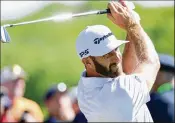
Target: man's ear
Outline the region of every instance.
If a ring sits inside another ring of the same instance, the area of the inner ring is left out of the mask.
[[[90,68],[93,69],[94,63],[93,65],[93,61],[91,57],[86,57],[88,58],[83,58],[82,61],[86,68]]]

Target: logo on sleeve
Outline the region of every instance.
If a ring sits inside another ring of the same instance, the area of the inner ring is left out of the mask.
[[[137,76],[135,76],[135,79],[139,82],[141,83],[141,79]]]
[[[99,38],[95,38],[94,40],[94,44],[100,44],[101,41],[103,41],[110,36],[114,34],[110,33],[107,33],[109,34],[102,36],[104,37]]]

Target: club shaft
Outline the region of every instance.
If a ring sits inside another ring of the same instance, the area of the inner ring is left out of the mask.
[[[44,19],[40,19],[32,21],[28,21],[14,24],[9,24],[3,26],[7,27],[10,27],[23,25],[35,23],[46,21],[52,20],[52,18],[48,18]]]
[[[98,14],[103,14],[110,13],[110,10],[108,9],[99,11],[86,12],[72,15],[72,17],[75,17],[84,16]]]
[[[84,16],[97,14],[97,11],[93,11],[91,12],[87,12],[75,14],[72,15],[72,17],[77,17]]]
[[[37,19],[39,20],[29,21],[24,22],[13,24],[7,24],[3,26],[5,27],[10,27],[23,25],[35,23],[46,21],[52,20],[55,18],[53,17],[49,17],[51,18]],[[72,15],[72,17],[77,17],[91,15],[97,14],[97,15],[101,14],[105,14],[110,13],[110,10],[108,9],[104,10],[97,11],[87,12],[75,14]]]

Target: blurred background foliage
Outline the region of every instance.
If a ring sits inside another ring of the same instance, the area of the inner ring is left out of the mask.
[[[26,90],[25,97],[29,98],[35,101],[40,104],[43,109],[44,113],[46,114],[43,103],[43,96],[45,92],[52,84],[57,83],[62,81],[66,83],[69,87],[77,84],[79,80],[80,75],[84,68],[79,58],[76,53],[75,46],[75,42],[78,35],[86,26],[91,25],[98,24],[102,24],[107,26],[111,29],[118,39],[125,39],[126,33],[107,19],[106,15],[93,15],[89,16],[75,18],[61,22],[53,22],[51,21],[17,27],[7,29],[12,39],[11,43],[7,44],[1,44],[1,67],[4,67],[5,65],[18,64],[22,66],[28,74],[26,86]],[[166,53],[174,56],[174,7],[152,8],[146,8],[136,5],[136,11],[140,14],[142,26],[151,38],[155,45],[157,52],[162,53]],[[73,6],[65,6],[61,4],[53,4],[46,7],[39,11],[20,20],[1,22],[1,24],[13,23],[43,18],[55,15],[56,14],[64,12],[71,12],[76,13],[88,11],[95,10],[105,9],[107,5],[107,1],[103,1],[99,2],[95,1],[91,1],[86,4],[77,7]]]

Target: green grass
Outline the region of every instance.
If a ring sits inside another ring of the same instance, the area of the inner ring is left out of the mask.
[[[7,29],[12,39],[11,43],[7,44],[1,44],[1,67],[7,65],[16,63],[21,65],[25,69],[28,74],[26,92],[25,96],[36,101],[43,106],[43,95],[47,89],[52,84],[58,82],[63,81],[68,84],[68,87],[77,84],[79,79],[80,75],[84,68],[78,57],[76,53],[75,44],[76,39],[79,33],[88,25],[101,24],[108,26],[111,29],[118,39],[125,39],[126,35],[124,31],[119,28],[107,19],[106,15],[93,15],[89,16],[76,18],[62,22],[57,23],[51,21],[12,28]],[[136,10],[140,15],[142,26],[151,38],[155,45],[157,52],[170,54],[174,56],[174,7],[154,8],[143,8],[137,5]],[[105,9],[107,4],[107,1],[102,2],[94,1],[96,2],[91,1],[84,5],[76,7],[67,7],[62,5],[54,4],[47,7],[36,13],[19,20],[8,22],[2,22],[2,24],[7,23],[14,23],[18,22],[43,18],[50,16],[54,13],[67,12],[81,12],[90,10]]]

